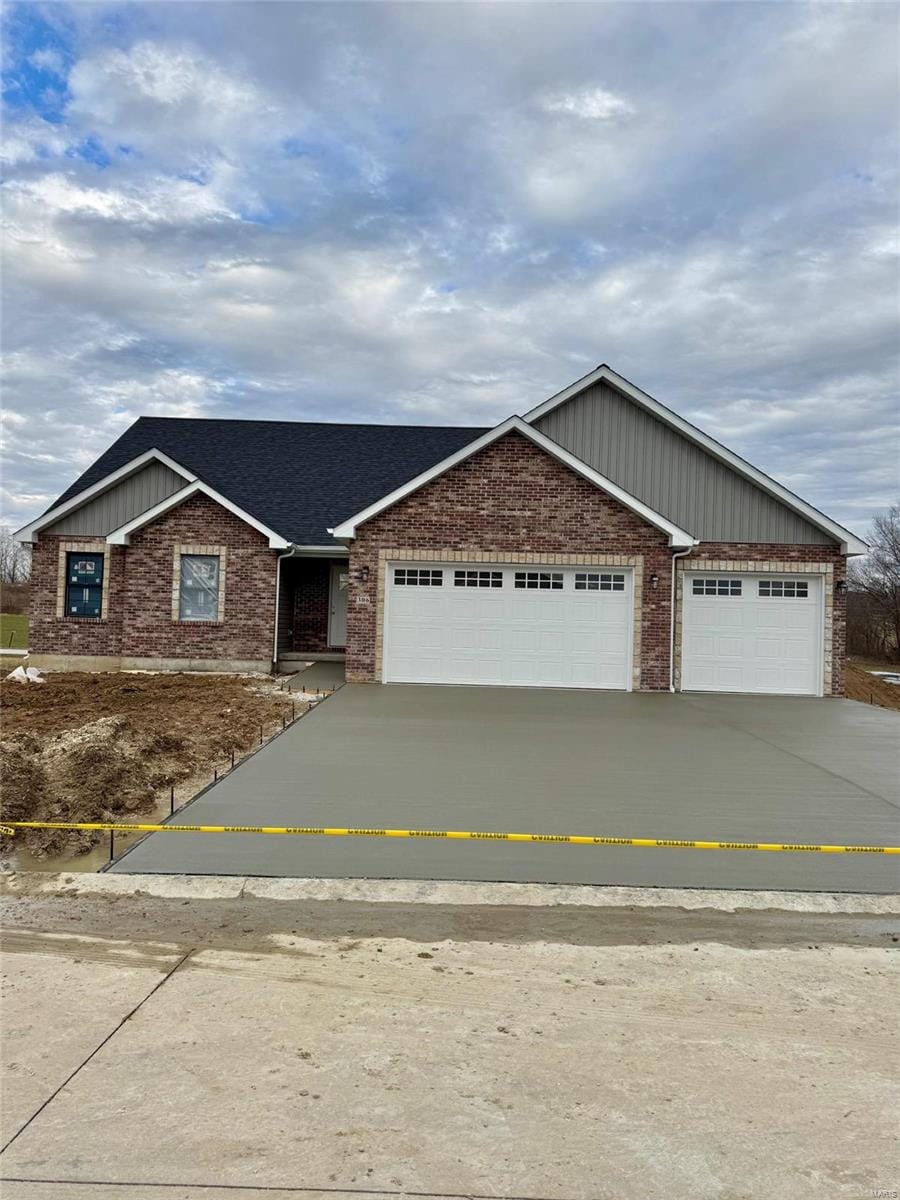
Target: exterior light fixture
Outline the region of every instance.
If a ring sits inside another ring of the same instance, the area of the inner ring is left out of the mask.
[[[834,592],[839,595],[843,595],[847,593],[848,587],[846,580],[841,579],[836,582]]]
[[[652,574],[650,580],[651,586],[655,591],[658,587],[659,581],[659,576],[656,574]]]
[[[368,582],[370,573],[368,565],[364,565],[360,570],[358,574],[359,580],[364,584]]]

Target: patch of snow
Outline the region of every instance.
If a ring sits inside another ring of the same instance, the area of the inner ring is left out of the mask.
[[[867,672],[887,683],[900,686],[900,672],[870,671]]]

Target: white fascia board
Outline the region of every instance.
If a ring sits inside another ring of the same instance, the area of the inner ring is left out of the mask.
[[[202,494],[207,496],[268,538],[270,548],[284,550],[290,547],[291,543],[279,535],[204,482],[196,479],[186,487],[173,494],[108,534],[106,538],[107,543],[113,545],[128,545],[132,533],[148,525],[171,509],[183,503],[194,495]]]
[[[13,536],[18,540],[24,542],[34,542],[37,531],[50,525],[140,470],[151,461],[158,461],[189,482],[195,481],[197,476],[157,449],[151,448],[87,488],[20,529]]]
[[[549,398],[525,414],[523,419],[530,424],[566,402],[590,386],[603,381],[608,382],[639,405],[745,477],[840,543],[842,553],[850,555],[864,554],[869,549],[868,544],[717,441],[618,374],[607,365],[603,364],[595,370]]]
[[[553,457],[614,498],[669,536],[669,545],[685,547],[696,544],[694,537],[642,503],[517,416],[513,416],[429,469],[329,531],[337,539],[354,539],[358,526],[405,498],[508,433],[516,431]]]

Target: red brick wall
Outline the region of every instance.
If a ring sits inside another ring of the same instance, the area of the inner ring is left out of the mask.
[[[57,617],[58,566],[60,542],[86,545],[101,542],[103,538],[91,537],[41,535],[33,547],[29,617],[29,648],[35,653],[86,655],[121,655],[122,620],[125,574],[124,565],[125,547],[107,547],[105,565],[109,581],[108,604],[100,619]]]
[[[514,431],[454,468],[418,492],[362,525],[351,551],[351,578],[348,611],[347,679],[372,681],[375,672],[376,596],[379,549],[386,548],[444,549],[510,553],[621,554],[644,555],[641,670],[641,689],[655,690],[669,687],[669,599],[671,555],[666,536]],[[363,584],[359,573],[368,566],[369,579]],[[658,589],[651,589],[650,576],[659,576]]]
[[[692,550],[690,558],[745,561],[773,561],[823,563],[833,565],[833,585],[846,580],[848,559],[842,554],[838,545],[807,544],[790,545],[776,544],[703,542]],[[832,695],[844,696],[844,672],[846,660],[846,594],[835,591],[833,599],[832,622]]]
[[[91,542],[99,539],[41,536],[35,548],[31,648],[38,653],[51,653],[163,658],[184,658],[270,661],[273,652],[276,555],[263,535],[207,497],[195,496],[132,536],[129,547],[112,547],[108,565],[110,587],[107,614],[98,621],[56,619],[58,540]],[[172,619],[173,544],[216,544],[227,547],[225,574],[224,622],[182,622]]]

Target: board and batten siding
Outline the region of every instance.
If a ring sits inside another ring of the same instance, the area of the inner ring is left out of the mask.
[[[161,462],[151,462],[142,469],[42,530],[46,534],[89,535],[104,536],[187,485],[187,480]]]
[[[739,543],[833,544],[833,539],[715,457],[603,382],[588,388],[534,422],[536,428],[653,509],[704,541]]]

